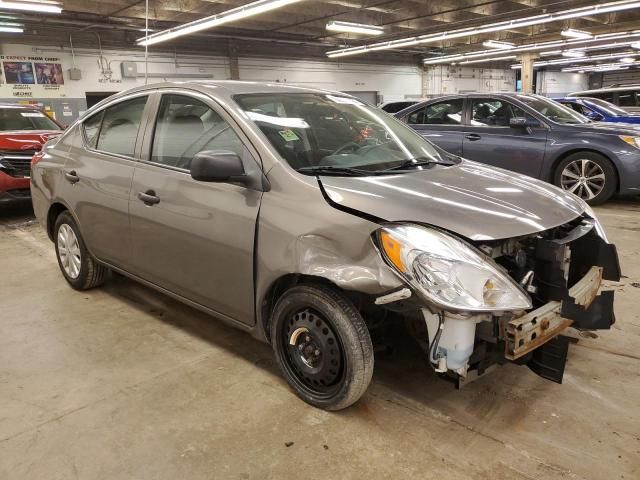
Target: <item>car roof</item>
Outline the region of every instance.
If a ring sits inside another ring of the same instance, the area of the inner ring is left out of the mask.
[[[276,83],[227,80],[196,80],[198,81],[168,82],[156,83],[138,87],[121,92],[122,95],[164,88],[186,88],[195,90],[210,94],[214,91],[224,91],[227,95],[269,93],[326,93],[337,94],[354,98],[350,95],[340,92],[300,86]]]

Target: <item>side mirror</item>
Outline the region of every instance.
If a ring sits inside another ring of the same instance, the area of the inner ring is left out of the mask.
[[[193,179],[205,182],[230,183],[238,183],[245,184],[247,178],[242,161],[238,155],[233,152],[227,151],[203,151],[196,154],[191,161],[190,172]]]
[[[512,117],[509,124],[511,128],[516,128],[525,129],[528,134],[532,134],[532,128],[540,127],[540,123],[536,120],[525,117]]]

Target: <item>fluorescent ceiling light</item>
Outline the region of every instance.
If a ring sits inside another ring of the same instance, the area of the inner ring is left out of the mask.
[[[633,9],[640,7],[640,1],[632,0],[624,0],[600,4],[593,6],[564,10],[549,14],[544,14],[507,21],[488,24],[484,26],[465,28],[418,36],[410,37],[402,39],[328,51],[327,56],[331,58],[361,54],[374,51],[393,49],[419,44],[423,44],[487,33],[496,32],[537,25],[573,18]]]
[[[491,61],[515,60],[517,57],[514,55],[507,55],[509,56],[496,57],[491,59]],[[486,63],[488,60],[484,59],[478,59],[476,60],[470,60],[458,62],[458,63],[462,65],[464,64]]]
[[[562,50],[559,48],[574,47],[579,47],[583,50],[613,48],[617,48],[636,45],[640,50],[640,43],[638,39],[640,36],[640,30],[620,32],[596,35],[591,39],[559,40],[521,45],[510,50],[509,53],[537,51],[542,55],[551,54],[561,54]],[[426,65],[433,64],[448,63],[470,59],[486,58],[486,61],[491,61],[493,57],[501,53],[494,50],[478,50],[461,54],[455,54],[426,59],[422,62]],[[622,40],[612,42],[611,40]],[[544,50],[549,50],[549,52],[544,52]]]
[[[636,60],[635,58],[631,57],[624,57],[620,59],[620,62],[626,64],[630,64],[635,62]]]
[[[493,40],[488,40],[482,43],[482,45],[488,48],[499,49],[511,49],[515,47],[515,44],[510,42],[506,42]]]
[[[384,33],[384,27],[362,24],[349,22],[337,21],[332,21],[326,24],[326,29],[331,31],[344,32],[365,34],[372,35],[379,35]]]
[[[640,42],[635,42],[635,43],[630,44],[631,48],[637,49],[640,49]]]
[[[533,63],[534,67],[569,64],[575,63],[588,62],[597,60],[616,59],[627,57],[634,57],[640,55],[640,52],[622,52],[615,54],[599,55],[583,57],[579,58],[559,59],[544,61],[538,61]],[[517,64],[510,67],[513,69],[520,69],[522,65]],[[577,68],[584,68],[583,66]]]
[[[586,56],[586,54],[584,51],[576,50],[569,50],[565,51],[562,51],[562,55],[563,57],[572,58],[581,58]]]
[[[594,36],[592,34],[586,31],[568,28],[561,31],[561,36],[571,38],[586,39],[591,38]]]
[[[139,45],[144,46],[155,44],[185,35],[194,33],[209,29],[213,27],[232,22],[286,6],[302,0],[259,0],[254,2],[235,8],[201,19],[191,22],[144,37],[137,41]]]
[[[62,9],[61,5],[55,2],[43,1],[39,2],[33,1],[26,2],[16,1],[10,1],[0,0],[0,9],[5,10],[19,10],[32,12],[53,13],[61,13]]]
[[[23,33],[23,27],[21,26],[14,26],[0,25],[0,33]]]
[[[576,72],[580,73],[593,72],[597,72],[619,70],[628,70],[630,66],[626,65],[617,63],[610,64],[597,64],[585,66],[577,67],[567,67],[562,69],[563,72]]]

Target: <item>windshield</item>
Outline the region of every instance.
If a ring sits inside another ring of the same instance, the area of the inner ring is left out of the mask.
[[[583,124],[590,123],[590,120],[584,116],[561,104],[552,100],[543,97],[532,95],[518,95],[517,98],[522,102],[535,110],[542,115],[554,122],[564,124]]]
[[[601,99],[588,97],[582,97],[582,100],[588,105],[593,105],[605,111],[608,115],[613,116],[629,116],[629,113],[617,106],[607,101]]]
[[[0,131],[36,130],[60,130],[61,128],[52,120],[43,113],[37,110],[27,110],[23,108],[0,108]]]
[[[429,163],[445,163],[449,158],[444,159],[434,146],[401,122],[376,108],[368,106],[357,99],[336,95],[317,93],[285,93],[281,94],[248,94],[238,95],[233,98],[260,129],[275,149],[294,169],[306,174],[312,174],[321,170],[355,174],[373,174],[388,169],[401,169],[411,162],[415,165]]]

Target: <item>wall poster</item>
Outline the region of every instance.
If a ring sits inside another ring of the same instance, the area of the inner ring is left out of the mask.
[[[59,58],[51,57],[0,55],[0,59],[2,66],[0,70],[0,98],[60,98],[66,96],[64,85],[64,74]]]

